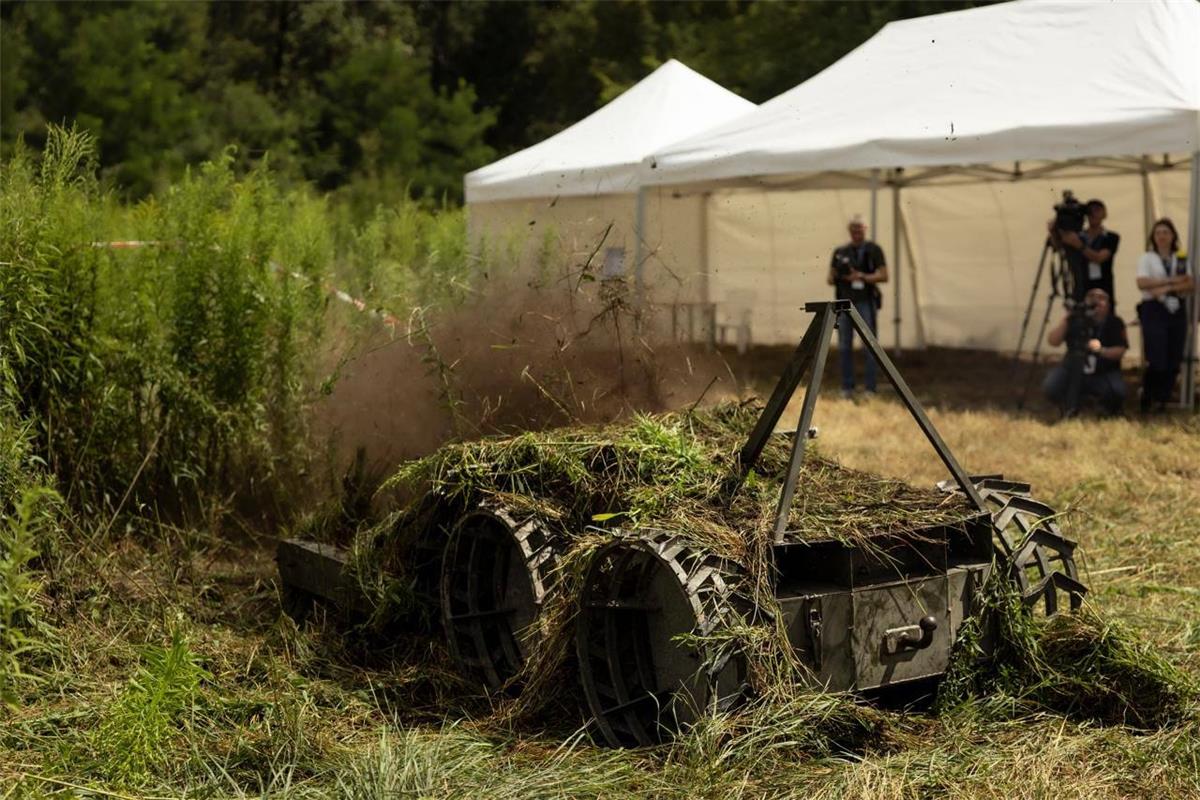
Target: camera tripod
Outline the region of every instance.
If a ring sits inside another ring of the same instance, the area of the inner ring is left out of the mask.
[[[1021,365],[1021,356],[1039,290],[1048,264],[1049,272],[1050,292],[1032,350],[1032,360],[1023,382],[1017,405],[1018,409],[1023,409],[1029,392],[1029,386],[1039,359],[1049,319],[1058,298],[1067,303],[1072,303],[1075,278],[1070,262],[1062,245],[1055,242],[1053,236],[1047,236],[1043,248],[1022,323],[1013,362],[1012,378],[1015,385]],[[1070,371],[1071,378],[1063,406],[1065,416],[1077,409],[1082,376],[1082,359],[1077,368]],[[1076,355],[1069,346],[1068,359]]]

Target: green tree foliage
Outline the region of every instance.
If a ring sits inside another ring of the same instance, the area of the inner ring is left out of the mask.
[[[398,42],[385,40],[367,44],[350,54],[346,60],[325,74],[323,83],[329,103],[324,122],[331,132],[340,167],[368,178],[403,176],[418,194],[435,198],[455,192],[465,172],[488,160],[494,152],[482,142],[482,135],[493,119],[491,112],[475,113],[475,91],[462,82],[452,90],[436,90],[420,75],[420,68]]]
[[[270,151],[277,170],[329,190],[386,171],[400,191],[411,187],[416,196],[459,198],[462,172],[488,161],[496,154],[482,139],[493,118],[469,86],[434,87],[410,8],[400,4],[288,3],[5,3],[2,138],[9,145],[22,133],[38,146],[46,123],[73,120],[96,137],[101,163],[118,183],[137,197],[162,186],[186,165],[217,157],[232,142],[237,165],[247,169]]]
[[[185,164],[204,155],[197,148],[197,135],[202,123],[202,106],[192,102],[187,89],[203,79],[202,61],[198,57],[205,40],[201,7],[181,3],[85,4],[39,3],[5,8],[5,52],[5,78],[4,95],[12,93],[13,111],[2,120],[5,141],[27,132],[36,137],[43,135],[45,124],[74,121],[96,138],[101,164],[112,169],[118,183],[143,191],[153,188],[155,179],[178,171]]]
[[[762,102],[815,74],[893,20],[976,5],[970,1],[884,0],[877,2],[672,2],[583,0],[569,3],[420,1],[411,3],[273,2],[7,2],[0,6],[0,144],[9,148],[21,134],[40,147],[46,124],[73,120],[96,137],[100,164],[117,185],[139,197],[179,176],[184,166],[217,157],[232,142],[231,165],[244,172],[270,152],[277,173],[343,193],[368,217],[376,204],[405,195],[428,201],[461,200],[461,175],[501,155],[535,143],[594,111],[672,56],[755,102]]]

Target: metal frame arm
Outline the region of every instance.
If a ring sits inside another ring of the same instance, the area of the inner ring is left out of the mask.
[[[819,330],[818,346],[803,402],[801,414],[793,444],[787,476],[781,488],[780,499],[777,507],[774,533],[776,542],[781,541],[786,531],[809,431],[830,345],[830,338],[840,310],[826,306],[820,310],[818,317],[810,324],[810,331]]]
[[[819,318],[812,321],[786,366],[782,375],[739,456],[740,471],[743,476],[754,466],[801,380],[817,349],[821,326]]]
[[[777,424],[806,371],[811,367],[796,435],[793,442],[787,475],[783,484],[777,509],[774,533],[776,542],[781,541],[786,529],[791,505],[794,498],[806,445],[835,324],[851,324],[860,336],[869,352],[878,362],[908,410],[960,488],[978,510],[987,511],[986,504],[969,477],[959,464],[869,327],[848,300],[807,303],[804,311],[816,314],[791,358],[739,456],[739,473],[743,478],[756,464],[769,437]]]

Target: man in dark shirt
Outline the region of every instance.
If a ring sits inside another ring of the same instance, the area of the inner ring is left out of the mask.
[[[881,304],[881,295],[877,285],[887,281],[887,268],[882,248],[865,238],[866,226],[859,215],[855,215],[847,224],[851,240],[833,251],[827,283],[834,286],[836,299],[849,299],[874,334],[877,329],[877,312]],[[848,325],[839,325],[838,334],[843,396],[849,397],[853,393],[855,382],[853,359],[853,329]],[[864,385],[867,392],[873,394],[876,390],[876,366],[874,358],[867,353],[864,374]]]
[[[1071,354],[1047,374],[1043,384],[1043,390],[1047,398],[1059,405],[1067,416],[1078,411],[1069,397],[1071,380],[1078,375],[1080,382],[1076,401],[1088,396],[1096,397],[1106,414],[1117,415],[1122,412],[1126,394],[1126,388],[1120,372],[1120,362],[1128,346],[1124,322],[1112,313],[1109,296],[1102,288],[1091,288],[1084,299],[1089,310],[1079,323],[1084,327],[1076,332],[1080,340],[1082,358],[1072,358]],[[1061,346],[1070,336],[1071,316],[1067,315],[1046,337],[1050,346]]]
[[[1113,270],[1113,262],[1119,243],[1119,235],[1102,227],[1108,211],[1100,199],[1091,199],[1086,204],[1088,227],[1080,233],[1059,231],[1060,239],[1067,252],[1074,274],[1075,298],[1083,298],[1091,288],[1102,288],[1110,299],[1110,303],[1115,309]]]

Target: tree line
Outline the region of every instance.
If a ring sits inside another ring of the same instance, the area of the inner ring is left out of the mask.
[[[903,0],[863,3],[707,2],[595,2],[209,2],[6,2],[0,6],[0,145],[6,153],[19,136],[36,149],[44,142],[48,123],[75,123],[95,136],[102,177],[131,199],[159,190],[190,166],[228,151],[242,171],[267,157],[275,173],[325,192],[340,192],[365,208],[404,195],[430,202],[460,202],[462,173],[541,140],[592,112],[673,56],[755,103],[764,101],[815,74],[893,20],[978,4]]]

